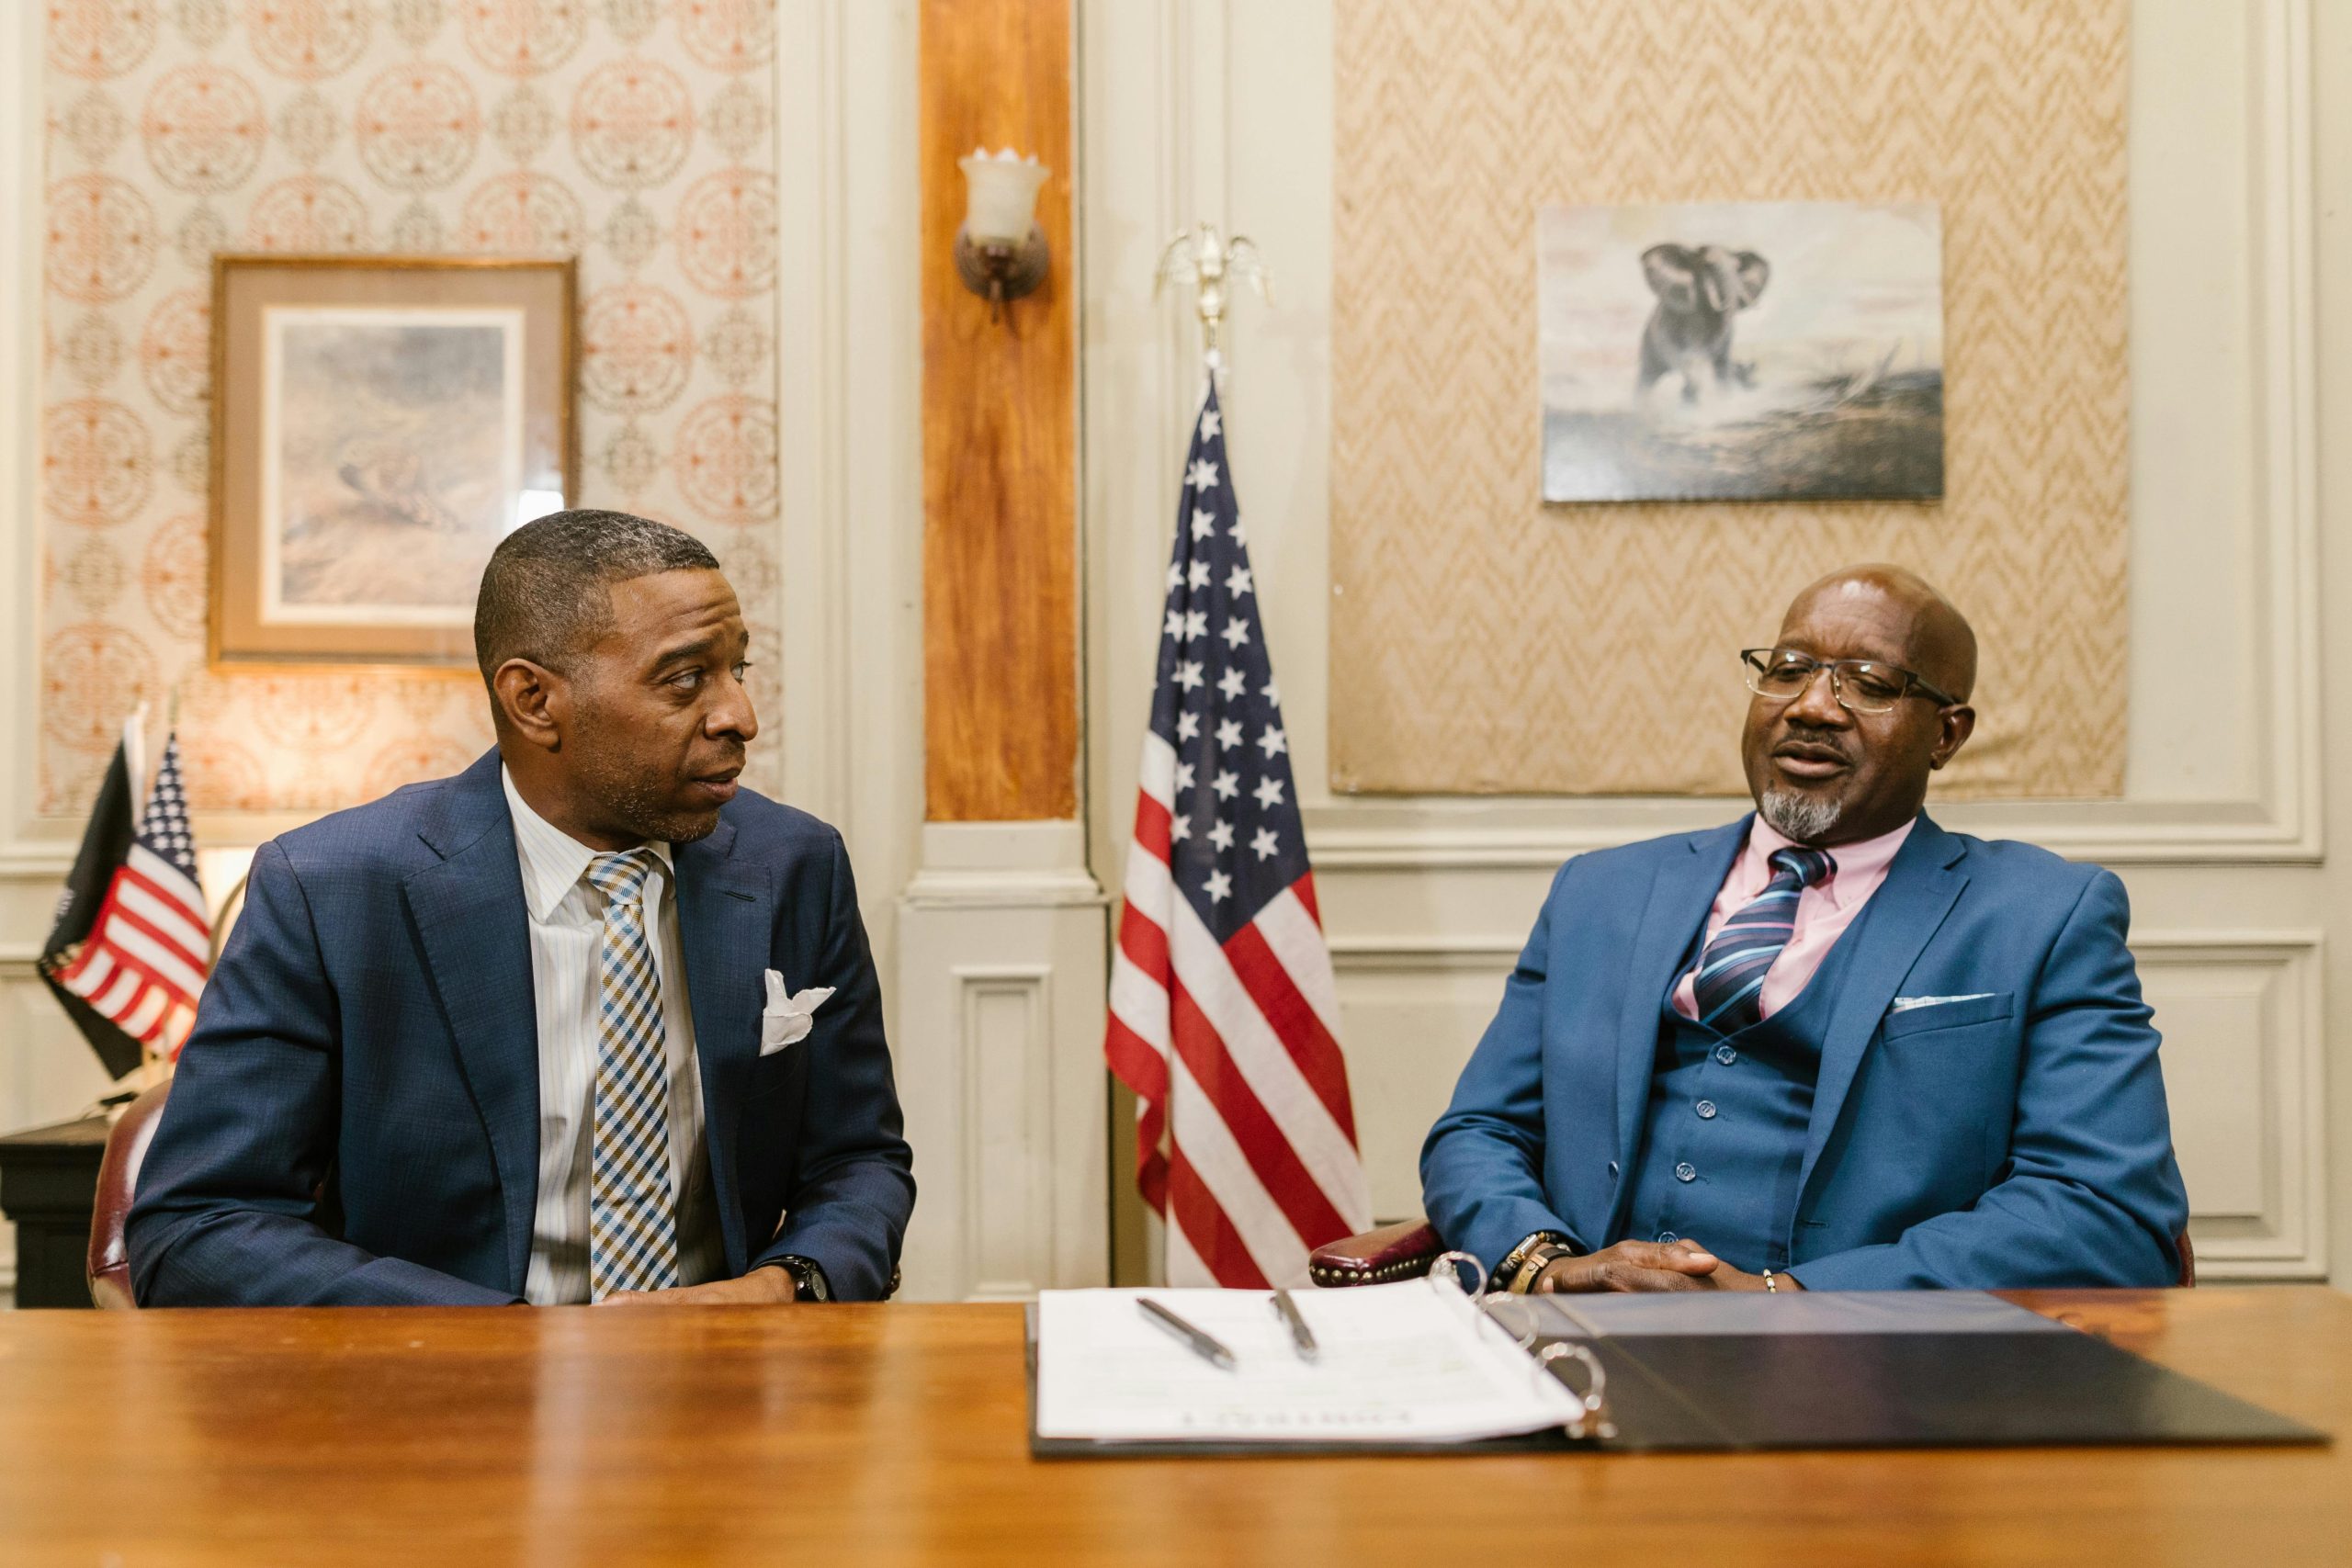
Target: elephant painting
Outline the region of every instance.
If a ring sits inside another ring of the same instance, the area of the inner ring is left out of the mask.
[[[1943,493],[1942,220],[1933,203],[1802,202],[1541,206],[1536,225],[1543,498],[1547,502],[1937,498]]]
[[[1712,244],[1697,247],[1665,243],[1649,247],[1640,257],[1644,274],[1657,301],[1641,338],[1638,390],[1645,395],[1669,373],[1682,376],[1682,402],[1692,405],[1701,400],[1702,371],[1711,374],[1714,391],[1753,385],[1754,367],[1732,358],[1736,315],[1756,303],[1770,277],[1770,266],[1758,253]]]

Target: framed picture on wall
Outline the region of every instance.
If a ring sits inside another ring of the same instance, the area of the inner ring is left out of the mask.
[[[575,271],[573,263],[423,257],[225,255],[215,259],[212,320],[209,657],[215,666],[381,664],[470,669],[475,592],[491,550],[514,526],[570,504],[577,483],[573,414]]]

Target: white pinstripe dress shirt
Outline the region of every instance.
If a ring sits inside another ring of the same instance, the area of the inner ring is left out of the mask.
[[[582,878],[595,852],[548,823],[527,805],[503,767],[502,778],[514,829],[528,920],[538,1049],[539,1154],[533,1239],[524,1293],[532,1304],[580,1303],[590,1300],[588,1246],[594,1092],[600,1030],[599,965],[606,900]],[[726,1275],[724,1247],[711,1192],[692,1017],[685,980],[670,844],[651,843],[662,868],[650,885],[661,890],[656,959],[662,994],[668,1086],[667,1124],[672,1189],[678,1206],[680,1283],[695,1285]]]

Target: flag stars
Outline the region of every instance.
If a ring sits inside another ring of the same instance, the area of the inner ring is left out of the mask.
[[[1198,640],[1206,635],[1207,613],[1201,611],[1188,611],[1183,614],[1182,638],[1187,641]]]
[[[1276,682],[1271,677],[1261,690],[1261,694],[1270,705],[1279,705],[1281,699]]]
[[[1254,834],[1250,846],[1260,861],[1270,859],[1279,852],[1278,838],[1272,829],[1261,828]]]
[[[1198,458],[1193,462],[1188,472],[1186,483],[1194,490],[1204,490],[1216,484],[1218,479],[1218,469],[1216,464],[1204,458]]]
[[[1232,878],[1223,872],[1213,870],[1204,882],[1204,891],[1213,905],[1220,903],[1231,895]]]
[[[1228,668],[1217,682],[1220,694],[1228,701],[1238,700],[1243,696],[1246,686],[1246,677],[1238,668]]]
[[[1204,682],[1202,662],[1195,660],[1181,660],[1172,678],[1178,686],[1188,693],[1199,688]]]
[[[1228,648],[1237,649],[1250,641],[1250,629],[1247,621],[1237,617],[1227,620],[1221,634]]]
[[[1230,851],[1235,841],[1235,829],[1230,822],[1220,818],[1211,828],[1208,837],[1216,850],[1221,852]]]
[[[1231,750],[1238,747],[1242,742],[1242,727],[1238,719],[1227,718],[1219,723],[1216,732],[1216,742],[1220,750]]]
[[[1252,792],[1261,809],[1270,810],[1283,803],[1284,789],[1283,782],[1272,776],[1260,781]]]
[[[1280,726],[1269,725],[1262,731],[1258,743],[1265,758],[1270,759],[1284,753],[1287,749],[1286,736]]]
[[[1196,508],[1192,513],[1191,527],[1192,536],[1196,541],[1208,539],[1214,535],[1216,518],[1213,511]]]
[[[1192,823],[1189,817],[1181,814],[1171,817],[1170,827],[1170,838],[1171,845],[1189,840],[1192,835]]]
[[[1233,568],[1227,580],[1226,585],[1228,594],[1238,596],[1253,593],[1252,570],[1249,568],[1238,565]]]
[[[1196,739],[1200,731],[1201,715],[1190,709],[1179,713],[1177,719],[1177,739],[1181,742]]]
[[[1195,772],[1193,763],[1179,761],[1175,767],[1171,793],[1180,794],[1193,788],[1195,781]]]
[[[1171,560],[1167,570],[1166,586],[1171,592],[1179,587],[1184,581],[1184,570],[1182,567]]]
[[[1225,800],[1235,799],[1238,793],[1238,781],[1237,773],[1227,771],[1221,771],[1213,777],[1212,785],[1218,798]]]
[[[1208,586],[1211,576],[1211,566],[1205,559],[1195,558],[1188,564],[1188,584],[1190,588],[1196,590]]]
[[[1199,429],[1203,438],[1216,438],[1221,434],[1221,412],[1214,409],[1203,412],[1199,421]]]
[[[1163,628],[1163,635],[1169,637],[1180,637],[1183,636],[1184,621],[1184,613],[1171,606],[1167,612]]]

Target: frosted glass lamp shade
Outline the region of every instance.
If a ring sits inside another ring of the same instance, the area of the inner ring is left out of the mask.
[[[1030,233],[1036,195],[1051,171],[1034,157],[1017,158],[1009,148],[992,155],[980,149],[958,161],[967,181],[967,205],[965,231],[972,244],[982,247],[1020,245]]]

